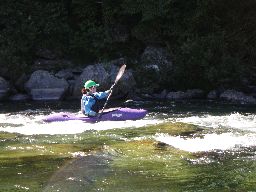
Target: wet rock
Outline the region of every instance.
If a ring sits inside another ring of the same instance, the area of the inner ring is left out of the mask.
[[[169,146],[169,145],[163,142],[157,142],[153,144],[155,145],[154,146],[158,149],[167,149],[165,148]]]
[[[25,87],[27,91],[31,96],[33,100],[57,100],[61,99],[67,90],[69,86],[66,80],[64,79],[60,79],[49,73],[48,71],[38,70],[33,73],[28,81],[26,82]]]
[[[59,169],[59,171],[54,174],[45,186],[43,191],[91,191],[91,189],[97,189],[96,183],[101,179],[107,176],[111,171],[108,166],[110,159],[103,154],[99,154],[84,156],[86,157],[77,158],[71,161],[64,166]]]
[[[237,90],[233,90],[229,89],[231,90],[227,90],[223,92],[220,96],[220,98],[225,100],[239,104],[256,104],[256,99],[252,96],[247,95],[242,92],[236,91]]]

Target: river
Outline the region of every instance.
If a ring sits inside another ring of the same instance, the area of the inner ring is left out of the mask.
[[[226,103],[203,101],[181,101],[177,102],[157,101],[135,101],[126,103],[121,105],[133,108],[143,108],[148,110],[148,115],[143,119],[134,121],[86,123],[79,121],[56,122],[46,123],[41,120],[45,115],[65,111],[78,114],[79,102],[75,101],[64,101],[60,102],[34,102],[0,103],[0,191],[256,191],[256,113],[255,106],[235,105]]]

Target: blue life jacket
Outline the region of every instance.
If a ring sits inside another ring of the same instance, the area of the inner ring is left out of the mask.
[[[83,114],[90,116],[95,116],[103,106],[104,104],[103,98],[104,99],[106,98],[108,94],[105,92],[95,92],[97,93],[89,94],[85,94],[82,96],[81,103],[81,110]]]

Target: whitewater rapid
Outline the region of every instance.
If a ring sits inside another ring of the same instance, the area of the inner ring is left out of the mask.
[[[134,121],[107,121],[95,123],[87,123],[79,120],[75,120],[58,122],[53,122],[47,123],[42,120],[45,115],[38,115],[32,114],[34,115],[14,114],[0,114],[0,131],[23,134],[26,135],[49,134],[49,135],[64,134],[62,135],[69,134],[78,134],[88,130],[105,130],[117,128],[127,128],[131,127],[134,128],[161,123],[161,120],[157,120],[145,118],[145,119]]]
[[[159,113],[158,116],[152,113],[148,115],[144,119],[135,121],[110,121],[100,122],[92,124],[80,121],[76,121],[54,122],[48,123],[41,121],[45,114],[34,112],[36,111],[27,111],[20,113],[8,113],[0,114],[0,131],[30,135],[46,134],[50,135],[63,134],[63,135],[70,134],[78,134],[88,130],[105,130],[117,128],[134,128],[166,122],[182,122],[191,124],[205,128],[212,131],[198,137],[189,137],[171,136],[167,134],[158,133],[152,138],[158,141],[163,142],[179,149],[192,152],[216,150],[225,150],[244,147],[256,146],[256,115],[253,113],[232,113],[221,115],[211,115],[207,114],[203,115],[198,115],[194,114],[181,117],[174,117],[167,114],[163,114]],[[163,117],[165,118],[159,118],[159,116]]]
[[[201,135],[198,137],[191,137],[171,136],[167,134],[156,134],[154,138],[158,141],[163,142],[172,146],[179,149],[191,152],[207,151],[216,150],[232,150],[238,148],[249,147],[256,146],[256,115],[251,113],[244,114],[238,113],[232,113],[224,115],[210,115],[192,116],[180,118],[170,119],[171,121],[176,122],[180,122],[187,123],[195,125],[209,129],[218,129],[218,133],[212,133]]]

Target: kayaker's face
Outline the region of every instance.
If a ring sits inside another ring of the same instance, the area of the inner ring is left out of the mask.
[[[96,91],[96,86],[93,86],[89,88],[90,92],[95,93]]]

